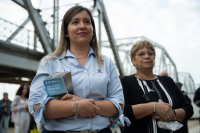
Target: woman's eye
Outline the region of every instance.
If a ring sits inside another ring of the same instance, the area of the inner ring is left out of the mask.
[[[79,22],[77,21],[73,21],[72,24],[77,24]]]
[[[150,56],[154,55],[154,53],[152,52],[148,52],[149,57]]]
[[[139,53],[138,56],[143,56],[145,54],[143,53]]]
[[[88,20],[89,21],[85,21],[85,23],[89,24],[92,23]]]

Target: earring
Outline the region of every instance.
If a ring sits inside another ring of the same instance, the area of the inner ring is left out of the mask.
[[[68,37],[68,35],[65,36]]]

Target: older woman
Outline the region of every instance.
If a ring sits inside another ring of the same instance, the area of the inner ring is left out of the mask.
[[[109,127],[109,117],[113,120],[118,120],[119,115],[123,113],[121,107],[124,103],[123,91],[117,72],[111,59],[105,56],[101,56],[98,46],[94,21],[90,11],[88,9],[81,6],[74,6],[67,11],[63,18],[59,44],[56,50],[51,54],[43,58],[38,69],[35,77],[32,82],[30,91],[29,104],[29,109],[32,115],[34,115],[36,123],[43,123],[45,128],[42,132],[43,133],[81,132],[108,133],[112,133]],[[63,72],[66,71],[70,71],[72,76],[72,80],[74,95],[65,95],[61,100],[57,100],[47,95],[43,82],[50,74],[57,72]]]
[[[168,122],[174,120],[181,122],[186,121],[193,115],[193,109],[190,103],[188,103],[174,82],[170,77],[166,76],[158,76],[153,73],[153,68],[155,64],[155,49],[151,42],[145,40],[143,41],[139,41],[134,44],[131,49],[130,54],[131,60],[137,71],[136,74],[129,76],[124,77],[121,81],[122,83],[124,93],[125,101],[124,115],[129,118],[131,122],[131,126],[125,128],[125,133],[170,133],[169,130],[162,129],[157,126],[157,120],[164,121]],[[164,102],[157,102],[158,99],[160,99]],[[177,129],[176,133],[180,132]]]

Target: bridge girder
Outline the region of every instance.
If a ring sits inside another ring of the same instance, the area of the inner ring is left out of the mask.
[[[32,5],[31,1],[29,0],[12,0],[16,3],[27,10],[29,14],[29,16],[33,24],[38,37],[39,37],[39,39],[41,43],[46,54],[49,54],[53,52],[52,47],[53,44],[49,34],[47,30],[41,17],[40,16],[39,11],[35,9]]]
[[[45,54],[32,50],[4,41],[0,40],[0,69],[1,67],[0,74],[0,82],[11,83],[21,83],[26,82],[22,80],[20,80],[21,78],[19,77],[25,77],[31,79],[29,80],[33,79],[34,76],[37,69],[38,63],[40,60],[44,55]],[[18,77],[17,81],[16,78],[16,77]],[[27,82],[31,82],[29,81],[27,81]]]

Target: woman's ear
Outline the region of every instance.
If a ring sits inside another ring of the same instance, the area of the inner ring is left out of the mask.
[[[131,60],[132,63],[134,67],[135,65],[135,61],[132,57]]]

